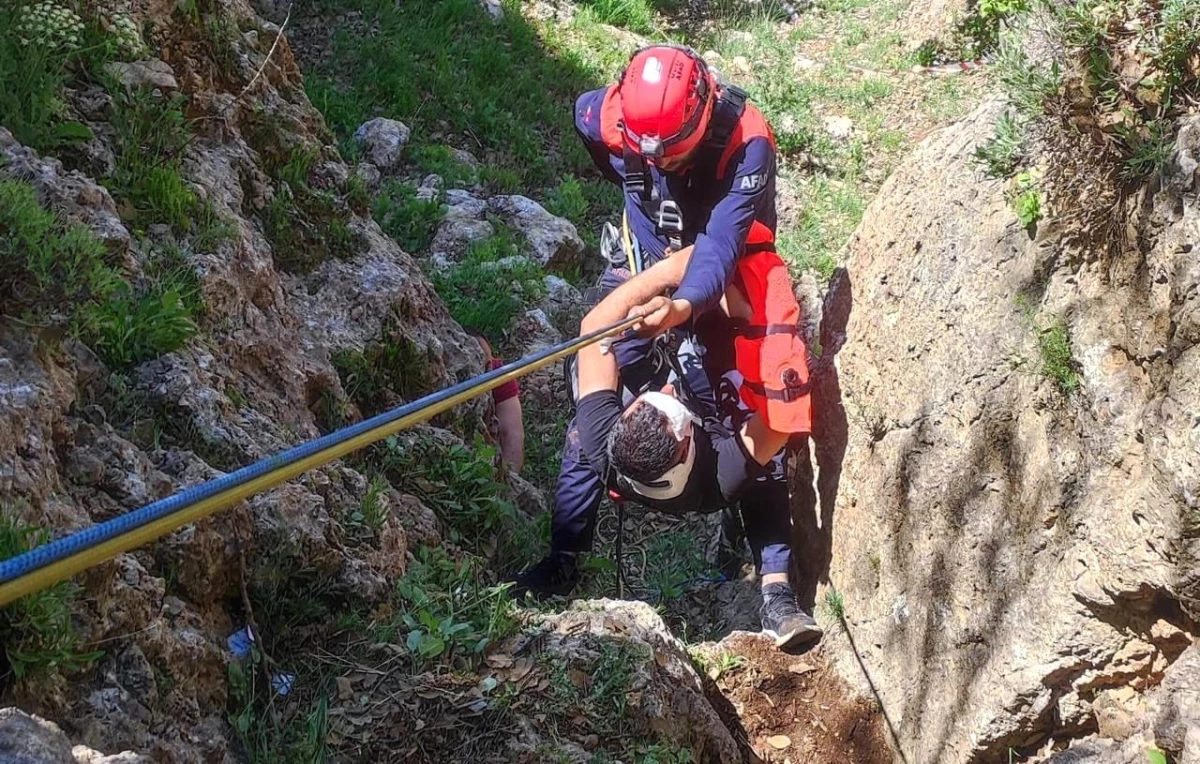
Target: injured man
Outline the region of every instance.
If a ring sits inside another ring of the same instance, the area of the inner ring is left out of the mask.
[[[575,413],[580,455],[612,491],[629,500],[664,513],[711,512],[737,506],[763,583],[762,628],[781,648],[819,639],[822,630],[799,605],[789,580],[791,523],[784,464],[787,443],[793,435],[811,433],[811,408],[806,348],[798,333],[799,313],[785,263],[777,256],[769,230],[757,224],[719,308],[700,318],[692,328],[673,330],[693,334],[687,346],[703,350],[687,358],[669,353],[676,372],[667,384],[635,392],[623,388],[612,344],[595,344],[578,352]],[[657,316],[666,312],[671,298],[663,294],[679,284],[690,260],[690,246],[619,285],[583,319],[581,333],[589,332],[629,316],[643,316],[642,334],[653,333]],[[553,564],[574,567],[573,552],[559,551]]]

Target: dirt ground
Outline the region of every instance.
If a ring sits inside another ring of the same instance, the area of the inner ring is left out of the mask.
[[[747,761],[780,764],[891,764],[893,758],[883,717],[874,703],[855,694],[833,668],[821,648],[797,655],[778,651],[769,640],[750,633],[737,633],[720,643],[718,648],[745,658],[743,665],[721,674],[715,681],[707,681],[709,696],[747,755]]]

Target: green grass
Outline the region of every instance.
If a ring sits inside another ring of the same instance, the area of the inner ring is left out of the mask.
[[[845,605],[844,596],[835,588],[830,586],[826,591],[820,607],[828,619],[833,622],[840,624],[845,621]]]
[[[544,297],[543,270],[532,261],[519,257],[513,234],[503,230],[493,237],[474,243],[463,260],[446,271],[434,274],[434,284],[455,320],[463,326],[481,332],[494,348],[506,346],[505,339],[515,318],[528,307]]]
[[[684,588],[688,583],[709,573],[702,546],[698,545],[693,534],[686,531],[670,530],[653,535],[646,544],[646,584],[652,596],[659,601],[676,600],[684,594]]]
[[[360,10],[373,32],[365,37],[345,29],[336,31],[331,60],[310,73],[306,85],[310,96],[339,136],[345,141],[363,121],[382,113],[396,118],[411,126],[418,142],[443,129],[452,133],[451,143],[480,146],[485,163],[512,171],[526,189],[545,185],[565,171],[574,172],[590,163],[573,132],[573,102],[579,93],[602,83],[596,72],[585,69],[577,58],[543,39],[526,23],[517,4],[510,3],[502,20],[494,22],[475,0],[416,0],[399,4],[375,0],[351,0],[345,10]]]
[[[486,558],[490,569],[503,575],[531,562],[539,548],[539,529],[513,504],[508,487],[501,480],[497,450],[477,437],[473,445],[449,444],[430,439],[414,438],[392,438],[372,448],[363,458],[366,470],[384,476],[399,489],[421,497],[422,502],[434,512],[446,527],[449,540],[466,550]]]
[[[654,9],[647,0],[582,0],[581,6],[590,10],[595,16],[597,22],[619,27],[641,34],[650,34],[656,31],[657,26]]]
[[[395,327],[384,327],[381,337],[367,344],[363,351],[342,350],[332,353],[331,361],[338,374],[347,396],[357,405],[364,416],[371,416],[434,391],[436,383],[428,368],[428,360],[411,340],[399,333]]]
[[[445,214],[445,205],[437,198],[422,200],[417,198],[415,189],[399,181],[388,181],[384,185],[374,203],[373,216],[383,230],[407,251],[414,254],[424,252],[432,240]]]
[[[377,629],[375,636],[382,641],[393,641],[401,633],[417,665],[427,665],[434,661],[453,661],[457,658],[475,666],[489,646],[514,633],[518,625],[515,609],[505,586],[489,586],[482,583],[483,576],[477,562],[471,558],[456,561],[449,558],[443,550],[422,547],[404,578],[399,582],[397,591],[404,604],[398,620]]]
[[[123,219],[142,229],[153,224],[166,224],[181,232],[190,231],[201,208],[194,193],[181,177],[183,152],[192,137],[182,114],[187,100],[181,94],[166,98],[146,89],[127,91],[117,84],[112,84],[113,110],[112,124],[115,128],[116,164],[113,175],[104,181],[117,200]]]
[[[470,165],[459,160],[449,146],[428,144],[415,146],[408,151],[414,164],[424,173],[437,174],[442,178],[447,188],[466,188],[475,185],[479,180],[479,172]]]
[[[97,660],[103,653],[86,651],[72,623],[71,608],[79,587],[69,582],[60,582],[42,590],[25,596],[0,611],[0,642],[13,676],[17,681],[35,681],[53,673],[73,673],[85,669]],[[49,533],[24,524],[13,515],[11,507],[3,507],[0,513],[0,560],[12,557],[49,541]]]
[[[31,186],[15,181],[1,181],[0,186],[0,310],[10,315],[28,314],[35,322],[68,308],[70,331],[95,350],[106,363],[119,367],[135,364],[178,348],[197,332],[194,318],[202,308],[195,274],[179,263],[179,254],[156,253],[147,265],[148,277],[140,287],[130,284],[116,265],[109,263],[107,250],[84,225],[62,223],[53,213],[41,207]]]

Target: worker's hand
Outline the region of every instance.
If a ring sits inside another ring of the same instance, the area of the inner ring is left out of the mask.
[[[640,337],[655,337],[687,321],[691,316],[691,305],[689,301],[662,296],[658,296],[630,310],[628,317],[639,317],[643,319],[632,327]]]

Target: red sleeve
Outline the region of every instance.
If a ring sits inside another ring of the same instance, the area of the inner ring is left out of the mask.
[[[502,402],[513,398],[519,396],[519,385],[517,380],[513,379],[492,390],[493,401],[498,404]],[[499,368],[504,365],[503,361],[494,357],[489,364],[489,370],[494,370]]]

